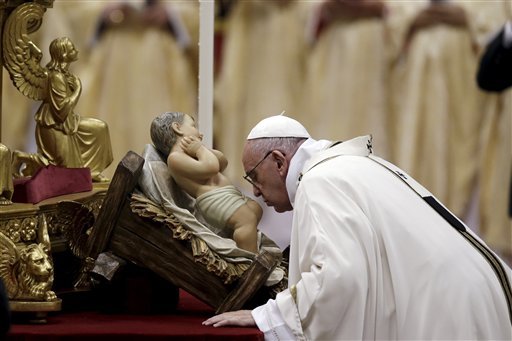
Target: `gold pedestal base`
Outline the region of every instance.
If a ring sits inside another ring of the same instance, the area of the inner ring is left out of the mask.
[[[50,301],[23,301],[11,300],[9,303],[11,312],[19,318],[23,315],[25,321],[29,323],[38,324],[43,324],[47,322],[47,316],[49,312],[60,311],[62,306],[62,300],[57,298],[56,300]]]
[[[12,246],[10,251],[17,264],[22,262],[19,254],[30,246],[48,243],[48,249],[52,251],[47,256],[53,271],[57,272],[64,270],[59,276],[67,281],[66,275],[69,271],[62,269],[62,264],[72,264],[72,261],[66,262],[59,258],[61,267],[53,269],[53,262],[52,258],[56,255],[71,255],[68,236],[72,235],[73,217],[59,209],[59,201],[77,201],[87,207],[96,217],[108,188],[108,183],[94,184],[93,191],[65,195],[48,199],[36,204],[28,204],[16,203],[9,206],[0,206],[0,235],[5,243]],[[14,318],[31,323],[46,323],[46,317],[48,312],[61,310],[62,302],[60,298],[50,301],[37,301],[40,297],[36,296],[30,301],[32,291],[30,287],[23,287],[19,284],[18,290],[15,290],[17,297],[9,297],[11,310]],[[30,277],[31,273],[20,271],[15,273],[16,278],[24,276]],[[51,288],[53,283],[46,283],[45,290],[53,290],[58,296],[58,288]],[[2,249],[2,253],[9,251]],[[23,283],[19,279],[16,283]],[[18,298],[24,296],[24,300]]]

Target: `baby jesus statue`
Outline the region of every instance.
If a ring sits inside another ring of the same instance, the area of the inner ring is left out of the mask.
[[[258,252],[257,239],[257,227],[262,215],[262,208],[258,203],[242,194],[229,180],[222,172],[227,167],[227,160],[221,151],[208,148],[202,144],[202,135],[197,128],[194,118],[189,115],[178,112],[167,112],[157,117],[152,121],[150,133],[152,141],[155,147],[167,160],[167,166],[173,178],[180,188],[196,200],[196,207],[208,224],[218,229],[231,229],[233,238],[239,248],[256,253]]]

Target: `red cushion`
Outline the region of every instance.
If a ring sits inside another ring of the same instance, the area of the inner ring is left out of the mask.
[[[12,201],[19,203],[37,203],[45,199],[62,195],[92,190],[92,180],[89,168],[67,168],[51,165],[41,168],[31,177],[27,177],[14,179],[14,189]]]

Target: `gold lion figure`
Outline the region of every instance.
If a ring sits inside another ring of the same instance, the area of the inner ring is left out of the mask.
[[[6,236],[0,232],[0,247],[3,251],[0,255],[0,277],[3,281],[5,285],[9,299],[14,300],[49,301],[53,301],[57,299],[56,294],[51,290],[53,283],[54,275],[53,264],[50,255],[50,244],[48,238],[43,238],[43,242],[31,244],[18,250],[13,242]],[[44,220],[43,224],[47,224]]]
[[[41,21],[45,8],[37,3],[27,3],[18,7],[9,17],[6,23],[3,39],[5,49],[4,63],[14,84],[26,97],[43,102],[35,114],[36,128],[35,134],[38,151],[37,155],[14,150],[12,163],[15,175],[31,175],[40,167],[50,164],[66,167],[89,167],[94,181],[102,181],[107,180],[100,174],[113,160],[108,127],[103,121],[92,118],[83,118],[74,111],[82,91],[80,79],[69,71],[69,66],[78,59],[78,52],[71,40],[66,37],[57,38],[50,43],[49,49],[51,60],[44,68],[40,63],[42,54],[39,48],[27,37],[29,32],[35,30],[34,22]],[[21,173],[21,165],[26,165],[25,172]]]

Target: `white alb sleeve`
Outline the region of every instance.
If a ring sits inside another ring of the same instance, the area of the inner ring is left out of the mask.
[[[264,337],[266,341],[291,340],[296,340],[290,328],[288,327],[283,319],[275,301],[271,299],[267,303],[252,310],[252,315],[259,329],[264,333]]]

